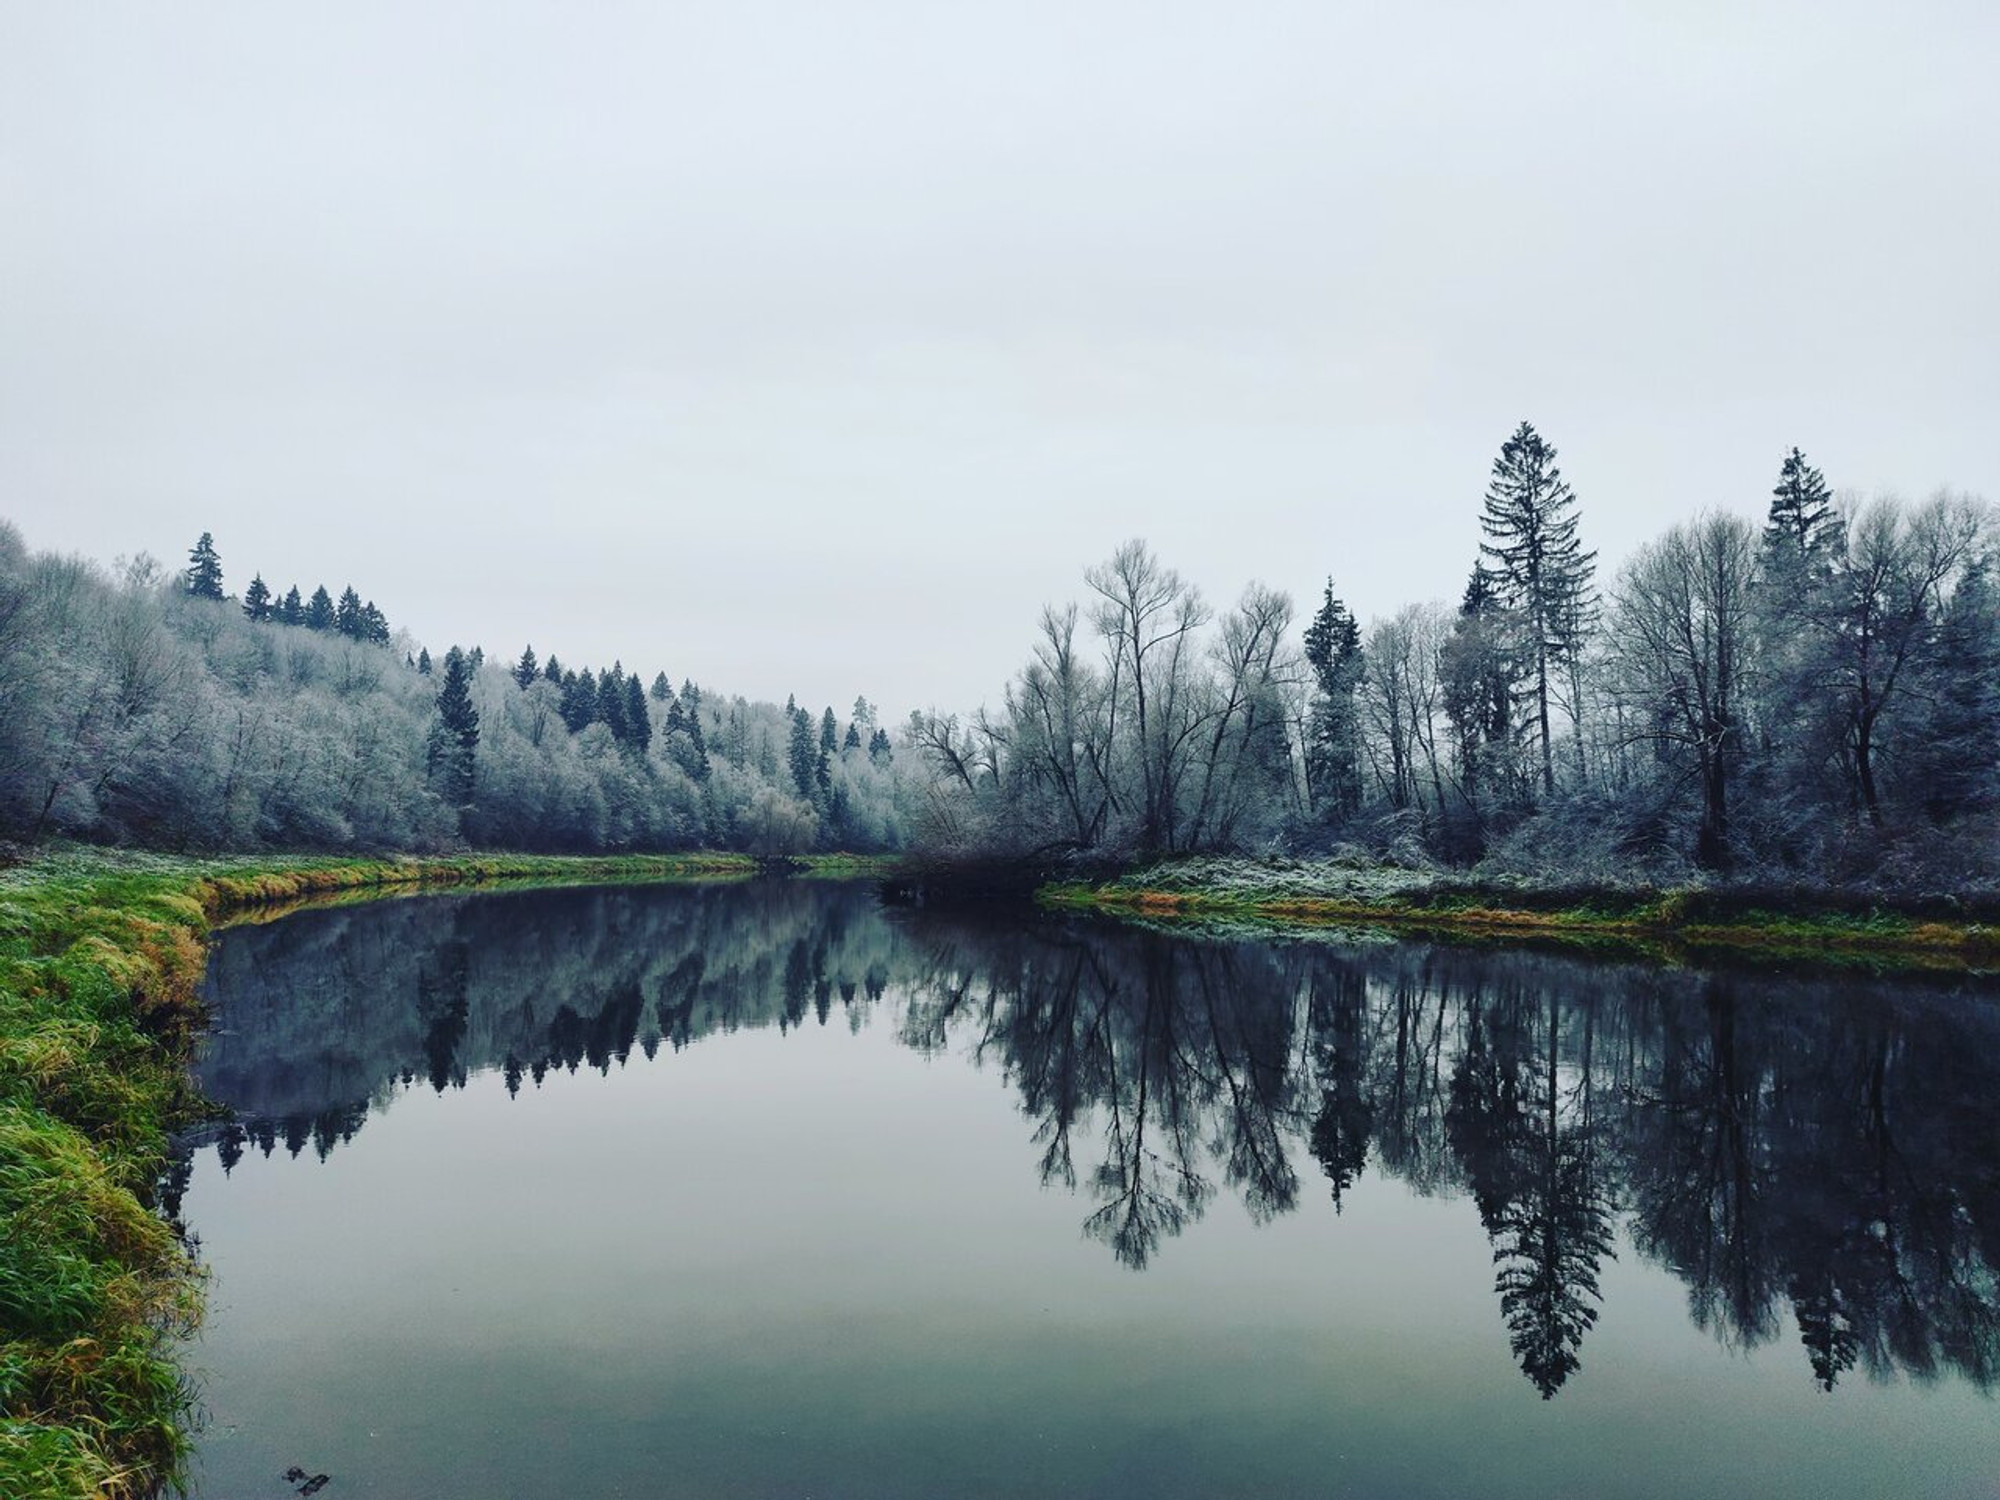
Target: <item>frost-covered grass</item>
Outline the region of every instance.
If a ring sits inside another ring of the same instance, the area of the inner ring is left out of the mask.
[[[1487,876],[1380,862],[1362,854],[1317,859],[1200,857],[1144,866],[1107,883],[1052,886],[1042,896],[1051,905],[1107,909],[1151,919],[1319,928],[1365,924],[1444,935],[1626,946],[1664,957],[1692,951],[1724,951],[1772,958],[1990,970],[2000,965],[2000,924],[1985,906],[1942,898],[1893,910],[1840,893],[1723,886],[1560,885],[1509,875]]]
[[[228,914],[321,896],[482,882],[603,882],[753,874],[757,864],[744,856],[569,858],[492,855],[440,860],[206,859],[69,847],[12,856],[0,872],[0,1495],[12,1500],[146,1495],[177,1479],[189,1445],[189,1394],[176,1361],[178,1342],[201,1315],[200,1276],[180,1239],[152,1208],[171,1129],[200,1113],[185,1066],[202,1018],[197,992],[209,929]]]

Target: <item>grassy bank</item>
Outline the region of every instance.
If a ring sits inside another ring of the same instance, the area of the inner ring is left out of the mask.
[[[188,1448],[188,1394],[173,1356],[201,1313],[201,1279],[175,1232],[151,1209],[171,1129],[196,1117],[203,1106],[190,1090],[186,1063],[203,1021],[198,993],[208,935],[217,924],[307,901],[448,886],[622,882],[755,874],[758,862],[743,856],[569,858],[493,856],[422,860],[193,859],[65,848],[0,868],[0,1494],[11,1500],[148,1494],[175,1476]],[[808,862],[807,871],[847,872],[841,862]]]
[[[1192,859],[1148,867],[1107,882],[1045,886],[1038,899],[1054,907],[1107,911],[1173,923],[1315,929],[1353,927],[1459,940],[1524,941],[1617,950],[1663,959],[1716,959],[1966,971],[2000,970],[2000,912],[1991,898],[1926,898],[1897,903],[1836,893],[1742,887],[1667,890],[1480,883],[1443,873],[1331,862]]]

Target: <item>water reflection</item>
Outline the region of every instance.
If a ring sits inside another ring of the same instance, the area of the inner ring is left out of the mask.
[[[601,1071],[743,1027],[859,1026],[880,1005],[911,1049],[965,1054],[1003,1079],[1032,1124],[1033,1170],[1084,1201],[1083,1230],[1137,1270],[1228,1192],[1259,1222],[1293,1211],[1313,1169],[1336,1205],[1372,1169],[1427,1195],[1470,1195],[1492,1248],[1496,1304],[1521,1372],[1547,1398],[1579,1371],[1600,1307],[1602,1273],[1621,1240],[1681,1278],[1694,1320],[1736,1346],[1770,1342],[1789,1313],[1814,1377],[1829,1391],[1849,1372],[1952,1375],[1990,1389],[2000,1346],[2000,1012],[1988,994],[1939,986],[1707,973],[1434,947],[1189,939],[1104,923],[880,912],[866,887],[779,881],[739,886],[426,898],[308,914],[226,935],[209,972],[220,1029],[201,1068],[206,1088],[239,1113],[213,1140],[226,1168],[247,1150],[330,1153],[401,1088],[455,1089],[480,1070],[501,1070],[511,1091],[539,1084],[550,1069]]]

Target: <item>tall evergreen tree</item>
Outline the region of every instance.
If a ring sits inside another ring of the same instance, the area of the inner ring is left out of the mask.
[[[416,668],[420,675],[431,675],[433,668],[433,663],[426,648],[420,648],[416,662]]]
[[[556,656],[552,652],[543,666],[542,675],[544,679],[560,688],[565,680],[565,673]]]
[[[861,748],[862,742],[858,722],[850,721],[848,725],[842,743],[842,752]]]
[[[626,712],[625,675],[620,662],[614,661],[613,667],[602,673],[598,685],[596,718],[610,729],[615,740],[622,746],[630,741],[630,728]]]
[[[512,673],[518,688],[524,691],[539,677],[539,665],[531,644],[526,646]]]
[[[480,717],[470,695],[471,669],[469,659],[456,645],[448,651],[436,702],[438,717],[429,737],[428,756],[429,770],[441,794],[449,804],[461,808],[470,804],[474,786],[476,749],[479,741]]]
[[[386,617],[372,599],[362,606],[361,621],[361,639],[377,644],[388,644],[392,635]]]
[[[832,709],[829,705],[825,709],[821,719],[819,745],[822,756],[829,756],[837,753],[839,746],[839,737],[838,724]]]
[[[224,598],[222,569],[211,533],[204,531],[189,554],[190,561],[184,576],[186,592],[191,596],[219,601]]]
[[[1521,692],[1529,711],[1527,726],[1538,746],[1544,794],[1554,793],[1551,696],[1570,683],[1573,714],[1581,714],[1574,700],[1585,639],[1595,617],[1594,554],[1583,550],[1577,536],[1576,497],[1554,462],[1558,452],[1525,421],[1505,443],[1493,466],[1482,516],[1482,555],[1491,560],[1494,584],[1511,617]]]
[[[262,622],[271,618],[273,613],[270,590],[259,574],[254,576],[244,595],[242,609],[247,618],[254,622]]]
[[[1355,698],[1363,673],[1363,655],[1359,628],[1345,604],[1335,596],[1329,577],[1322,605],[1305,631],[1304,650],[1316,680],[1306,729],[1305,768],[1309,800],[1315,810],[1337,818],[1350,814],[1360,805],[1360,723]]]
[[[626,742],[643,758],[652,743],[653,732],[646,695],[638,677],[636,673],[624,679],[624,717],[626,729]]]
[[[593,673],[587,668],[580,673],[567,673],[564,678],[560,712],[570,733],[578,733],[595,720],[597,711],[597,684]]]
[[[335,613],[332,598],[323,584],[315,589],[306,607],[303,622],[307,628],[317,631],[326,631],[333,627]]]
[[[659,671],[650,685],[650,694],[653,700],[664,703],[673,698],[675,694],[665,671]]]
[[[288,590],[281,605],[277,608],[276,617],[281,624],[296,626],[304,624],[306,613],[298,587],[294,584]]]
[[[359,595],[351,585],[344,588],[335,610],[333,625],[336,632],[357,640],[365,638],[365,627],[363,605]]]
[[[791,727],[788,751],[788,766],[799,794],[809,799],[814,796],[818,783],[818,758],[816,740],[811,718],[806,710],[795,707],[791,715]]]
[[[1765,551],[1772,558],[1808,571],[1817,563],[1839,552],[1841,522],[1822,472],[1808,463],[1800,449],[1794,447],[1782,463],[1779,481],[1774,488],[1763,537]]]
[[[1502,636],[1502,609],[1491,578],[1482,565],[1475,565],[1439,664],[1441,694],[1445,716],[1452,729],[1462,792],[1475,817],[1489,788],[1509,764],[1513,679]]]
[[[867,748],[870,760],[879,764],[889,764],[893,759],[893,746],[886,731],[878,726],[871,733]]]

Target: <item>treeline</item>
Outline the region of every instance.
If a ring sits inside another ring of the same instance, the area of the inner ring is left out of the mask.
[[[1328,584],[1321,606],[1297,634],[1292,599],[1255,583],[1221,615],[1138,540],[1085,574],[1090,604],[1044,609],[1033,653],[994,712],[913,715],[909,733],[932,773],[920,843],[938,855],[1128,858],[1200,851],[1321,852],[1347,845],[1414,863],[1438,861],[1563,880],[1673,879],[1699,870],[1745,878],[1950,887],[1993,884],[2000,841],[2000,553],[1993,506],[1971,497],[1840,499],[1797,448],[1783,460],[1763,526],[1712,510],[1648,543],[1604,585],[1580,535],[1581,508],[1548,443],[1524,422],[1494,460],[1470,576],[1456,605],[1414,604],[1363,628]]]
[[[657,671],[648,685],[618,662],[598,671],[537,659],[531,647],[509,669],[487,662],[483,649],[451,647],[437,660],[349,587],[336,602],[323,586],[301,604],[296,587],[275,603],[260,574],[239,600],[227,595],[214,538],[204,532],[181,571],[144,557],[111,574],[85,559],[29,553],[15,527],[0,521],[0,838],[32,840],[57,835],[180,848],[350,848],[428,850],[467,846],[557,851],[729,848],[772,853],[831,848],[865,851],[899,848],[908,816],[894,746],[864,698],[845,717],[720,696]]]

